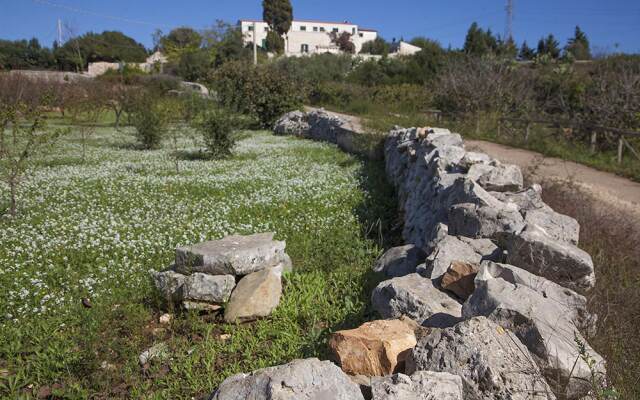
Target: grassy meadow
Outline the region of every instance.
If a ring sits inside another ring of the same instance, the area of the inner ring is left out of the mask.
[[[326,341],[331,331],[358,325],[370,316],[369,297],[377,278],[368,271],[388,238],[397,205],[391,189],[385,183],[382,165],[372,165],[338,151],[337,147],[258,131],[244,132],[231,158],[215,161],[200,158],[198,148],[185,134],[177,154],[170,143],[155,151],[138,151],[130,133],[103,126],[89,139],[86,161],[82,163],[80,138],[76,131],[63,138],[52,153],[37,160],[37,165],[21,188],[18,217],[0,219],[0,285],[4,290],[0,300],[0,397],[15,399],[46,398],[76,399],[89,398],[204,399],[223,379],[232,374],[312,356],[326,357]],[[171,263],[176,246],[220,238],[231,233],[245,234],[274,231],[278,240],[285,240],[296,271],[284,277],[284,294],[280,305],[270,318],[238,326],[224,324],[218,316],[172,311],[176,316],[168,326],[157,323],[166,306],[152,287],[149,271],[163,269]],[[142,369],[137,356],[152,345],[164,342],[169,347],[168,356]],[[81,299],[90,298],[91,308],[83,307]]]

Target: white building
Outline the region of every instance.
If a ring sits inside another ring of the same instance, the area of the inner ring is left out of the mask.
[[[356,54],[361,51],[363,43],[377,39],[377,31],[369,29],[360,28],[358,25],[347,22],[342,23],[304,20],[294,20],[292,24],[291,28],[285,38],[285,54],[290,56],[320,53],[338,53],[340,49],[332,42],[330,34],[334,32],[338,34],[345,32],[351,34],[351,40],[355,46]],[[266,39],[269,28],[266,22],[255,20],[240,20],[239,23],[243,36],[245,44],[252,44],[255,40],[258,46],[262,47],[266,47]]]

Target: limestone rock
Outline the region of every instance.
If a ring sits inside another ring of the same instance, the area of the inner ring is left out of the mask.
[[[524,269],[532,273],[546,278],[563,286],[578,290],[585,290],[593,288],[595,284],[595,274],[592,260],[588,253],[569,243],[555,240],[538,227],[534,225],[529,225],[519,234],[508,235],[505,239],[505,246],[508,251],[507,263]]]
[[[417,274],[411,274],[406,276],[381,282],[374,290],[372,294],[372,307],[385,318],[399,318],[405,315],[425,327],[435,327],[450,326],[456,323],[461,315],[461,304],[450,296],[436,288],[431,279],[425,278]]]
[[[274,129],[274,133],[282,135],[286,135],[305,136],[308,132],[310,128],[307,119],[306,113],[299,111],[293,111],[286,114],[275,123]]]
[[[162,342],[157,344],[142,352],[139,356],[138,360],[140,365],[148,364],[151,360],[156,359],[160,360],[166,358],[169,352],[169,349],[166,343]]]
[[[476,181],[486,190],[500,192],[510,192],[522,190],[523,185],[523,176],[519,167],[514,165],[500,164],[495,165],[479,164],[474,164],[469,169],[468,174],[470,178]]]
[[[550,237],[555,240],[566,242],[577,246],[579,239],[580,226],[574,218],[555,212],[549,207],[544,208],[526,211],[524,222],[528,225],[535,225],[546,233]]]
[[[410,376],[399,374],[394,375],[377,380],[372,384],[372,400],[463,400],[463,387],[462,380],[460,376],[444,372],[423,371],[419,371]]]
[[[435,280],[441,278],[449,268],[452,262],[457,261],[461,262],[478,263],[485,259],[494,260],[500,260],[502,253],[497,246],[487,239],[476,239],[460,238],[453,236],[446,236],[436,244],[432,252],[426,259],[426,266],[424,276]]]
[[[516,210],[505,207],[480,206],[470,203],[463,203],[455,205],[449,209],[448,215],[449,227],[449,232],[453,235],[457,235],[475,238],[493,238],[498,239],[506,233],[519,233],[525,226],[524,221],[520,213]]]
[[[269,268],[247,275],[240,280],[235,288],[227,305],[225,311],[225,320],[230,323],[239,322],[244,322],[253,320],[270,315],[274,309],[278,306],[282,294],[281,271],[279,268]]]
[[[603,359],[589,347],[585,340],[578,332],[574,319],[579,319],[580,313],[573,305],[576,300],[582,300],[579,295],[569,292],[565,293],[556,285],[512,266],[485,263],[476,279],[476,290],[463,306],[463,316],[467,318],[475,316],[485,316],[504,327],[511,329],[533,355],[543,373],[554,388],[557,394],[566,394],[569,399],[577,399],[588,394],[590,387],[591,370],[586,362],[581,358],[576,340],[582,342],[591,359],[595,361],[597,372],[602,378],[605,374]]]
[[[248,374],[237,374],[226,379],[212,396],[211,400],[298,400],[302,399],[317,400],[365,400],[357,384],[353,383],[345,373],[329,361],[321,361],[315,358],[301,360],[297,360],[284,365],[262,369]]]
[[[153,280],[156,287],[160,292],[164,298],[170,301],[180,301],[182,296],[182,287],[186,278],[184,275],[177,273],[171,270],[159,272],[153,272],[152,275]]]
[[[235,278],[230,275],[209,275],[201,273],[196,273],[187,277],[184,282],[182,289],[182,296],[183,300],[188,301],[206,303],[223,303],[228,300],[235,285]]]
[[[460,160],[460,165],[463,169],[468,170],[474,165],[478,164],[487,165],[492,161],[490,157],[486,153],[470,152],[466,152],[465,156]]]
[[[456,133],[452,133],[448,130],[440,128],[431,128],[428,133],[425,140],[425,144],[434,147],[453,146],[460,147],[464,147],[463,141],[461,135]]]
[[[455,261],[451,263],[449,268],[442,278],[441,285],[442,288],[455,294],[461,299],[465,300],[472,294],[475,289],[474,280],[479,270],[479,265],[472,263]]]
[[[395,319],[396,320],[379,320],[366,323],[355,329],[338,331],[332,335],[329,344],[330,349],[344,372],[350,375],[383,376],[398,372],[404,371],[406,357],[417,343],[413,328],[403,321]]]
[[[539,400],[556,399],[542,375],[540,370],[526,348],[513,333],[484,317],[477,317],[459,323],[453,327],[433,330],[431,334],[421,338],[407,361],[407,373],[418,371],[429,371],[446,372],[459,375],[462,379],[464,387],[464,399],[480,400],[485,399]]]
[[[486,281],[494,279],[501,279],[516,286],[524,286],[541,293],[544,298],[564,308],[563,316],[571,320],[578,330],[582,332],[589,332],[590,335],[595,334],[597,317],[589,312],[587,308],[587,301],[586,297],[542,277],[533,274],[520,268],[506,264],[501,264],[489,261],[483,261],[481,265],[479,273],[475,278],[479,281]]]
[[[403,246],[395,247],[388,250],[377,260],[373,268],[374,272],[382,272],[391,277],[401,277],[415,272],[417,265],[424,261],[426,255],[423,250],[412,244]]]
[[[205,242],[191,246],[176,248],[176,271],[187,274],[195,272],[200,272],[213,275],[229,275],[242,276],[266,268],[276,266],[285,261],[285,242],[273,240],[274,233],[264,233],[246,236],[228,236],[220,240]]]

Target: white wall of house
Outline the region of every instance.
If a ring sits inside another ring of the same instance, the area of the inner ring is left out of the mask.
[[[360,52],[363,43],[373,40],[377,37],[377,31],[365,29],[360,29],[358,25],[349,23],[338,23],[315,21],[297,20],[292,22],[292,27],[286,36],[285,51],[286,55],[300,55],[331,52],[329,53],[335,53],[339,52],[338,48],[332,43],[330,35],[333,32],[341,33],[346,32],[352,35],[352,41],[356,48],[356,53]],[[245,44],[249,44],[253,43],[254,37],[254,24],[255,26],[255,39],[259,47],[264,47],[269,27],[264,21],[244,20],[240,20],[239,23],[242,31]]]

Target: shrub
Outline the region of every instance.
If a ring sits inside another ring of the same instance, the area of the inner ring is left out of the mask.
[[[132,107],[131,118],[132,123],[135,128],[135,134],[143,149],[153,149],[159,146],[166,130],[167,125],[167,121],[158,101],[150,92],[144,92],[134,100]]]
[[[208,154],[211,158],[218,159],[230,156],[233,148],[236,142],[233,132],[236,125],[235,118],[228,113],[221,110],[211,110],[205,114],[196,126],[198,131],[202,134],[204,142],[206,146]]]
[[[255,117],[263,128],[270,128],[273,124],[282,114],[300,107],[305,96],[305,86],[303,82],[297,82],[280,69],[268,65],[264,66],[255,66],[240,62],[230,62],[221,67],[212,77],[213,85],[216,89],[221,104],[235,112],[245,113]]]

